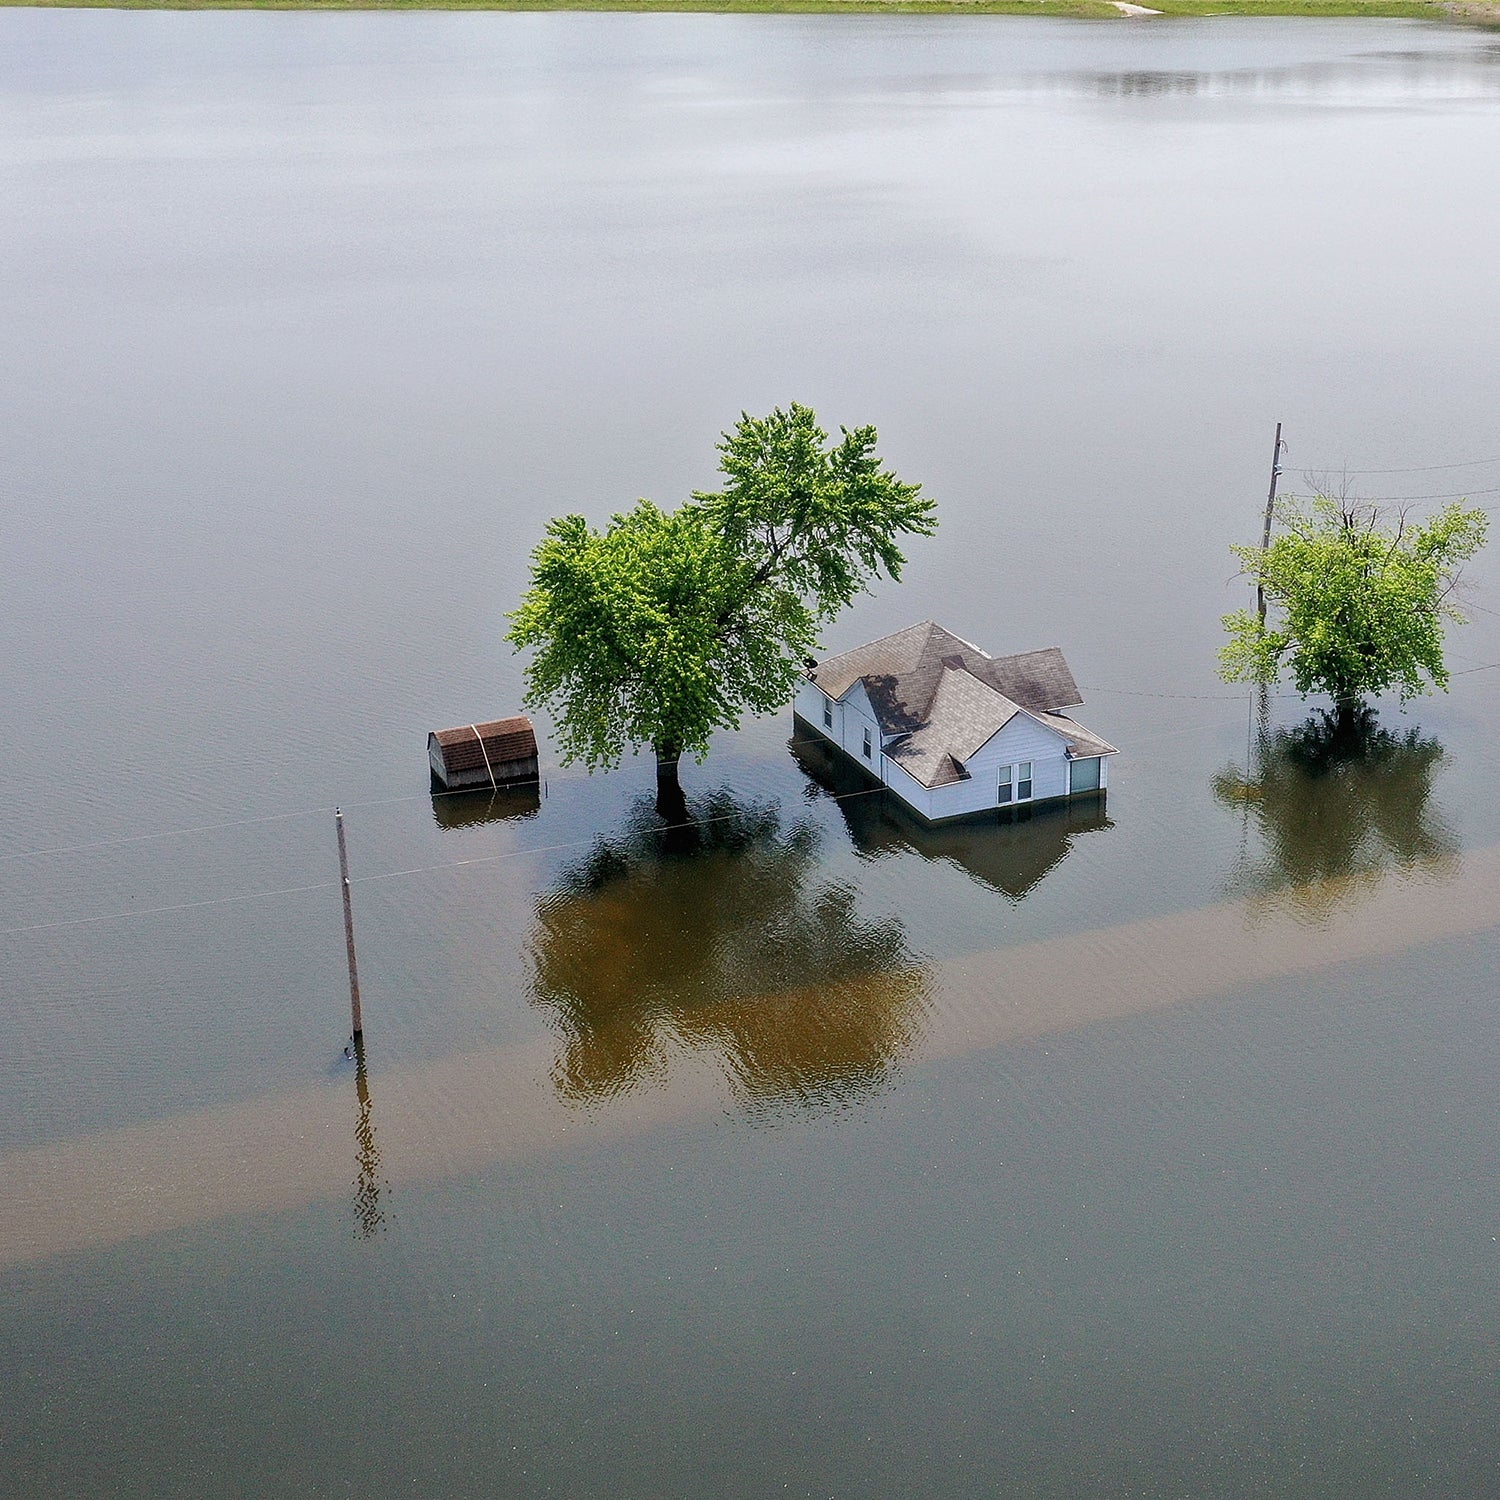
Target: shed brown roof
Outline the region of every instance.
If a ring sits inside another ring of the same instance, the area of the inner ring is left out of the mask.
[[[432,732],[431,737],[441,749],[444,765],[450,773],[486,769],[486,764],[497,771],[502,764],[531,759],[537,756],[537,744],[532,723],[526,715]]]

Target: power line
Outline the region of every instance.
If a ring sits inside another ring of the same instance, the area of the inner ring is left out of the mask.
[[[187,837],[302,818],[332,814],[335,805],[331,804],[201,825],[192,825],[70,845],[57,846],[0,854],[0,863],[120,847],[177,837]],[[1112,688],[1091,687],[1079,689],[1095,696],[1128,696],[1177,701],[1239,702],[1245,698],[1245,693],[1178,693]],[[344,808],[369,808],[451,797],[474,797],[475,789],[405,794],[383,798],[341,802]],[[592,779],[588,773],[570,774],[549,774],[545,781],[558,780],[565,783],[584,782]],[[1455,670],[1450,676],[1466,675],[1500,667],[1499,662]],[[543,778],[509,784],[504,790],[522,790],[542,786]],[[1273,700],[1305,699],[1308,695],[1295,692],[1280,692],[1266,695]],[[389,878],[389,873],[376,876],[361,876],[353,882]],[[1469,604],[1465,608],[1479,609],[1491,614],[1500,614],[1481,605]],[[833,800],[866,793],[841,794]],[[271,891],[258,894],[275,895],[283,892]],[[26,928],[9,931],[29,931],[38,929]],[[253,899],[248,896],[225,899]],[[0,936],[7,935],[7,930],[0,930]],[[565,848],[569,845],[547,847]]]
[[[338,879],[290,887],[276,888],[151,908],[143,908],[35,924],[0,930],[0,938],[209,908],[337,888],[343,883]],[[350,884],[363,885],[391,879],[451,871],[508,860],[591,847],[599,842],[597,835],[587,838],[505,851],[427,866],[393,870],[355,877]],[[1251,694],[1213,695],[1134,693],[1138,696],[1216,701],[1243,701]],[[828,795],[837,804],[891,790],[883,783],[854,792]],[[699,828],[737,818],[737,813],[694,819],[692,826]],[[1197,725],[1137,742],[1137,746],[1178,734],[1217,727],[1213,725]],[[1453,676],[1500,669],[1499,661],[1457,670]],[[217,829],[273,821],[273,817],[212,826]],[[642,830],[651,836],[671,833],[676,824]],[[1305,696],[1294,692],[1268,695],[1280,699]],[[392,798],[385,801],[407,801],[413,798]],[[307,815],[295,813],[278,816],[293,817]],[[1130,690],[1099,690],[1125,693]],[[139,841],[155,835],[140,835]]]
[[[1445,493],[1410,496],[1376,496],[1368,497],[1371,501],[1380,502],[1423,501],[1449,499],[1465,499],[1483,495],[1500,494],[1500,486],[1487,488]]]
[[[60,929],[130,918],[144,917],[224,905],[282,895],[307,893],[337,887],[338,881],[326,881],[309,885],[246,893],[154,908],[147,908],[29,925],[0,931],[0,937]]]
[[[333,810],[331,806],[305,809],[214,824],[164,830],[67,846],[59,846],[0,855],[0,863],[41,856],[84,852],[168,838],[185,836],[325,814]]]
[[[331,803],[322,806],[204,825],[195,825],[65,846],[57,846],[0,854],[0,864],[23,859],[91,851],[174,837],[183,837],[300,818],[326,815],[335,811],[335,805]],[[456,796],[473,796],[472,788],[455,791],[437,791],[342,803],[344,807],[364,808]],[[504,790],[522,790],[543,785],[539,778],[508,783]],[[588,779],[586,775],[554,776],[548,778],[563,781],[582,781]]]
[[[1482,495],[1500,494],[1500,486],[1486,488],[1424,495],[1379,495],[1354,497],[1372,503],[1415,502],[1450,499],[1466,499]]]
[[[1246,697],[1245,693],[1223,694],[1189,694],[1101,688],[1079,688],[1080,691],[1096,694],[1143,697],[1157,699],[1238,702]],[[1294,692],[1267,694],[1272,699],[1302,698],[1307,695]]]
[[[322,806],[204,825],[194,825],[65,846],[57,846],[0,854],[0,864],[23,859],[91,851],[174,837],[183,837],[297,818],[327,815],[335,811],[335,804],[330,803]],[[479,788],[465,788],[341,802],[344,808],[368,808],[453,797],[472,797]],[[564,783],[590,780],[590,773],[573,774],[549,772],[548,776],[507,782],[498,788],[499,792],[519,791],[540,787],[554,779]]]
[[[1500,464],[1500,458],[1487,459],[1419,466],[1388,468],[1348,469],[1342,464],[1323,465],[1317,464],[1298,465],[1305,470],[1315,472],[1341,472],[1351,476],[1399,474],[1446,471],[1467,467],[1481,467]]]
[[[1150,692],[1134,690],[1080,687],[1080,691],[1096,694],[1145,697],[1158,699],[1237,702],[1243,700],[1245,694],[1191,694]],[[1500,661],[1479,666],[1457,669],[1448,675],[1455,676],[1500,668]],[[1268,698],[1275,700],[1304,699],[1310,695],[1293,691],[1267,694]]]
[[[277,888],[152,908],[115,912],[0,930],[0,937],[55,930],[118,920],[161,915],[341,887],[342,880],[329,880],[295,887]],[[597,836],[542,846],[532,846],[428,866],[380,872],[351,879],[350,885],[362,885],[395,878],[454,870],[512,859],[593,846],[599,841]],[[884,783],[855,792],[830,795],[830,800],[842,802],[888,790]],[[735,819],[739,814],[731,813],[693,820],[692,826],[698,828]],[[662,835],[672,832],[676,824],[643,830],[650,835]]]

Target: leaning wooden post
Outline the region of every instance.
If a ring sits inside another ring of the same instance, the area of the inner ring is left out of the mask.
[[[1263,561],[1269,549],[1274,507],[1281,468],[1280,461],[1282,446],[1282,424],[1277,422],[1269,490],[1265,511],[1262,544]],[[1260,628],[1264,630],[1267,610],[1263,579],[1257,581],[1257,600]]]
[[[353,928],[351,889],[344,823],[341,810],[336,808],[336,820],[344,919],[350,986],[352,1025],[352,1032],[357,1045],[362,1040],[362,1017]]]

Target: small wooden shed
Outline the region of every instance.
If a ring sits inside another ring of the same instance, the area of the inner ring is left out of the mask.
[[[431,732],[428,738],[429,757],[433,782],[447,791],[502,787],[536,782],[539,777],[538,748],[532,723],[526,715]]]

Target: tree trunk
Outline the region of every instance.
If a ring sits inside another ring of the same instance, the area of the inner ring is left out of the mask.
[[[1346,757],[1356,755],[1366,729],[1368,711],[1361,699],[1351,694],[1341,693],[1335,697],[1332,744],[1339,754]]]
[[[679,778],[680,747],[669,744],[659,744],[654,747],[656,756],[657,797],[656,810],[671,830],[685,828],[690,822],[684,793]]]

